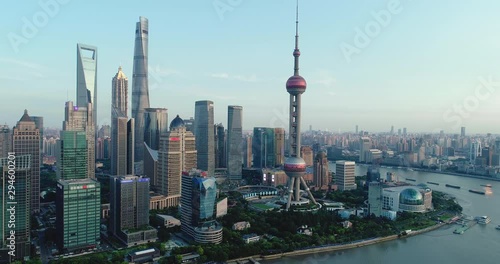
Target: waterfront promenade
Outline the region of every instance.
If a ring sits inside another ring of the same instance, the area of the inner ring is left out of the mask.
[[[258,255],[237,259],[227,261],[228,264],[251,263],[249,259],[258,260],[256,261],[265,260],[271,260],[291,256],[298,256],[303,255],[337,251],[350,249],[362,247],[384,242],[398,239],[398,235],[393,235],[389,236],[370,239],[335,245],[328,245],[304,249],[297,250],[278,254],[268,255]],[[406,239],[407,237],[416,236],[416,235],[435,230],[449,223],[441,223],[424,229],[414,231],[408,235],[403,236],[400,239]]]

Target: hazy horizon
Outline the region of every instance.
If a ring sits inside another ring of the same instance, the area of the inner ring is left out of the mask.
[[[0,83],[6,95],[2,104],[0,122],[13,127],[27,108],[30,115],[44,116],[44,127],[60,128],[64,117],[64,105],[67,100],[76,101],[76,43],[98,46],[97,125],[110,124],[111,82],[120,65],[129,79],[129,110],[131,102],[133,50],[135,25],[140,15],[149,18],[149,83],[151,107],[167,108],[170,121],[178,114],[185,119],[194,116],[195,100],[214,100],[215,122],[227,126],[227,105],[243,105],[243,129],[250,130],[254,127],[288,127],[288,109],[289,97],[284,84],[293,73],[293,60],[295,1],[228,1],[224,0],[147,2],[121,1],[119,12],[115,3],[93,1],[47,0],[57,5],[48,9],[37,2],[8,2],[9,12],[2,16],[0,64],[4,70],[0,75]],[[500,2],[489,0],[480,2],[390,1],[359,1],[353,2],[320,0],[312,2],[302,1],[300,5],[300,72],[309,84],[303,97],[302,132],[310,129],[348,132],[359,124],[359,130],[382,132],[407,127],[409,133],[426,131],[438,133],[442,129],[448,134],[460,134],[460,126],[466,126],[467,134],[486,133],[498,134],[495,123],[500,111],[496,103],[500,98],[499,52],[500,40],[500,19],[497,14]],[[27,35],[22,28],[31,23],[36,30]]]

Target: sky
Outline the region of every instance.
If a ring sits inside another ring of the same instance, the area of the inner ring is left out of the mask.
[[[195,100],[214,100],[215,122],[227,126],[227,105],[243,105],[243,129],[249,130],[256,126],[288,128],[288,112],[289,96],[285,88],[286,81],[293,73],[293,56],[295,25],[295,0],[175,0],[113,1],[39,0],[33,1],[11,1],[3,4],[0,19],[0,86],[3,101],[0,105],[0,123],[14,126],[27,108],[30,115],[43,116],[46,127],[62,127],[65,101],[76,101],[76,43],[98,46],[97,108],[99,125],[110,124],[111,82],[120,65],[129,79],[129,91],[131,95],[135,24],[141,15],[149,19],[149,83],[151,107],[167,108],[170,121],[178,114],[184,119],[194,116]],[[354,1],[317,0],[300,2],[300,73],[309,84],[302,98],[302,128],[340,132],[354,131],[356,124],[362,131],[381,132],[406,127],[409,132],[434,132],[459,133],[461,126],[466,126],[468,133],[500,133],[497,121],[500,114],[500,33],[500,2],[495,0],[466,1],[398,0],[381,1],[359,0]]]

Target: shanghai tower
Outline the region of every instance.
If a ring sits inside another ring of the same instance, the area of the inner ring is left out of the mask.
[[[135,164],[139,163],[143,160],[144,140],[144,115],[145,109],[150,107],[148,84],[148,20],[144,17],[140,17],[138,22],[136,23],[135,40],[132,87],[132,116],[135,120],[135,138],[134,142],[135,156]],[[139,169],[136,173],[141,173],[143,169]]]
[[[304,160],[300,155],[301,143],[301,136],[300,132],[301,120],[301,95],[305,92],[307,84],[304,78],[299,75],[299,61],[300,51],[298,47],[298,0],[297,3],[296,24],[295,47],[293,54],[294,58],[294,75],[289,78],[286,83],[286,87],[287,91],[290,95],[289,133],[290,149],[290,155],[286,160],[284,166],[285,172],[289,178],[288,188],[289,194],[286,209],[287,211],[292,203],[298,205],[309,202],[307,201],[303,201],[300,196],[300,185],[302,184],[311,200],[316,204],[316,202],[303,178],[306,170],[306,164]]]

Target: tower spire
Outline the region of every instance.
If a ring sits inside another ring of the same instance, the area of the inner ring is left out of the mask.
[[[298,26],[299,22],[298,18],[299,12],[299,1],[297,0],[296,5],[296,27],[295,44],[295,48],[293,53],[294,59],[295,57],[294,64],[294,75],[297,76],[299,75],[299,59],[300,53],[298,45],[299,36],[298,33]]]

